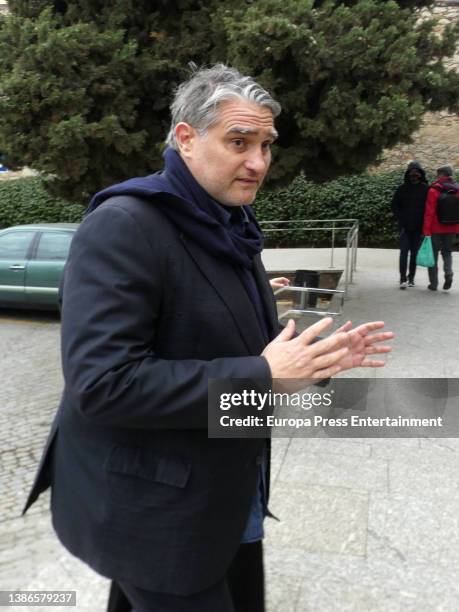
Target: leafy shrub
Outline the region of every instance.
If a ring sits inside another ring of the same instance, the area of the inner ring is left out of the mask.
[[[56,222],[80,222],[84,211],[85,207],[78,204],[72,204],[66,201],[52,196],[45,190],[39,177],[29,177],[16,179],[0,181],[0,229],[14,225],[33,223]]]
[[[395,190],[403,181],[404,169],[376,174],[365,174],[349,176],[319,184],[311,182],[301,175],[294,179],[288,188],[274,192],[261,192],[254,205],[259,221],[283,220],[355,218],[359,220],[359,245],[370,247],[398,247],[397,225],[391,212],[390,204]],[[295,228],[293,223],[288,232],[269,235],[265,246],[328,246],[330,242],[330,233],[320,232],[305,232]]]
[[[323,183],[313,183],[301,175],[295,178],[287,188],[275,191],[262,191],[258,196],[254,205],[259,221],[286,220],[355,218],[359,220],[359,246],[394,248],[398,246],[398,236],[397,225],[391,213],[390,204],[394,192],[403,180],[404,169],[376,174],[365,174],[349,176]],[[45,190],[39,177],[0,181],[0,228],[20,224],[42,222],[81,222],[85,207],[52,196]],[[330,242],[330,232],[304,232],[292,223],[284,226],[288,228],[287,232],[267,236],[266,246],[328,246]]]

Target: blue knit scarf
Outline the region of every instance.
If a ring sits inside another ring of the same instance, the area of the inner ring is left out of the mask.
[[[207,251],[218,257],[248,269],[252,268],[253,257],[262,251],[263,243],[262,233],[250,206],[244,206],[249,223],[228,225],[225,209],[211,198],[195,179],[175,149],[167,148],[164,154],[166,170],[149,176],[130,179],[102,190],[93,197],[86,212],[87,215],[108,198],[123,195],[134,196],[153,201],[170,220],[185,235],[191,238]],[[235,207],[235,213],[240,213],[239,207]]]
[[[177,152],[168,147],[164,154],[165,170],[145,177],[133,178],[100,191],[93,197],[86,212],[87,215],[109,198],[122,195],[138,197],[154,203],[169,220],[186,236],[190,238],[209,253],[234,265],[253,305],[265,340],[269,341],[275,334],[271,327],[252,272],[253,258],[262,251],[263,245],[262,233],[250,206],[224,207],[211,198],[195,179]],[[241,208],[246,212],[246,221],[242,222],[243,215]],[[228,223],[228,211],[230,211],[232,222]]]

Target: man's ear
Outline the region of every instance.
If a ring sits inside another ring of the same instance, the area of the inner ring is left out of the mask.
[[[179,150],[180,154],[185,158],[190,159],[193,147],[197,134],[195,128],[184,122],[181,122],[176,125],[175,130],[175,135]]]

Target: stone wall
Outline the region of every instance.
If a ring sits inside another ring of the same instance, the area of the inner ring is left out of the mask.
[[[393,169],[403,166],[413,159],[417,160],[427,168],[433,170],[446,163],[450,164],[459,170],[459,116],[444,112],[426,113],[421,128],[413,134],[413,140],[411,144],[400,145],[393,149],[384,151],[382,163],[376,167],[375,171]],[[453,23],[459,19],[459,0],[445,0],[436,2],[432,12],[439,20],[437,31],[441,32],[447,24]],[[449,63],[459,69],[459,47],[455,55]],[[429,16],[432,14],[424,11],[423,16]]]

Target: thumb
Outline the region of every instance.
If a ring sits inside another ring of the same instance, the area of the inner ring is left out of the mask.
[[[274,338],[273,343],[278,342],[282,342],[289,341],[294,336],[296,327],[294,319],[289,319],[287,324],[283,330]]]

